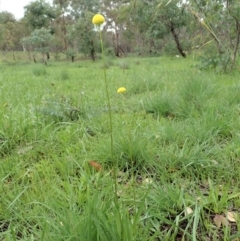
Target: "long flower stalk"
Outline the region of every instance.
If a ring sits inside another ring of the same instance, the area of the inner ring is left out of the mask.
[[[104,73],[104,81],[106,94],[108,110],[109,119],[110,137],[110,142],[111,158],[113,163],[113,171],[114,187],[115,205],[118,206],[118,194],[117,175],[117,171],[118,163],[116,162],[114,162],[113,147],[113,127],[112,114],[110,97],[109,93],[107,77],[106,70],[106,66],[105,59],[103,42],[101,30],[100,28],[101,26],[105,21],[104,17],[100,14],[97,14],[93,17],[92,22],[94,24],[95,24],[99,33],[100,42],[101,46],[101,52],[102,58],[104,62],[104,69],[103,67]]]

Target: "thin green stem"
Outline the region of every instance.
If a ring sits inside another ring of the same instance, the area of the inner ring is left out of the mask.
[[[134,162],[132,148],[132,135],[131,130],[130,128],[128,132],[129,134],[129,140],[128,138],[129,146],[129,151],[131,160],[132,170],[131,176],[132,180],[133,197],[133,201],[135,216],[137,213],[136,199],[136,195],[135,184],[136,186],[134,171]],[[134,218],[133,232],[135,236],[136,234],[136,220]],[[130,126],[129,123],[128,125]]]
[[[113,127],[111,105],[109,92],[108,87],[107,77],[106,70],[106,65],[105,60],[103,43],[101,31],[102,30],[98,29],[100,38],[101,48],[102,54],[102,58],[104,62],[104,80],[106,93],[107,99],[108,110],[109,118],[110,134],[111,156],[113,164],[113,171],[114,185],[115,201],[115,205],[119,204],[118,203],[117,190],[117,162],[114,161],[113,148]]]

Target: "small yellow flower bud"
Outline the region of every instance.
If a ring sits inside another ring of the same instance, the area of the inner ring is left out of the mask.
[[[120,87],[117,91],[117,93],[122,93],[126,92],[126,88],[124,87]]]
[[[92,23],[96,25],[100,25],[104,23],[105,21],[105,20],[104,16],[100,14],[98,14],[94,15],[94,17],[92,19]]]

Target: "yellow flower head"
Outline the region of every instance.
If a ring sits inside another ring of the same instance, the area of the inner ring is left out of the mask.
[[[124,87],[120,87],[117,91],[117,93],[122,93],[126,92],[126,88]]]
[[[100,25],[104,23],[105,21],[105,20],[104,16],[100,14],[98,14],[94,15],[94,17],[92,19],[92,23],[96,25]]]

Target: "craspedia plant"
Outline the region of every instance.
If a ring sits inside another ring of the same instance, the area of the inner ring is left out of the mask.
[[[94,15],[92,19],[92,23],[96,25],[100,25],[104,23],[105,21],[105,20],[104,16],[100,14],[95,14],[97,15]]]
[[[110,139],[111,155],[111,159],[113,163],[113,170],[114,188],[114,192],[115,196],[114,201],[115,205],[118,206],[118,202],[117,179],[117,171],[118,163],[113,161],[114,160],[113,147],[113,133],[112,114],[111,107],[110,96],[108,88],[108,84],[106,72],[106,67],[103,68],[104,72],[104,80],[106,93],[108,110],[109,118]],[[97,27],[97,31],[99,32],[99,35],[102,53],[102,57],[103,61],[105,61],[104,55],[103,38],[102,40],[101,27],[100,27],[105,21],[105,20],[104,16],[100,14],[95,14],[92,19],[92,23]],[[105,63],[106,62],[104,62],[104,66],[106,66]]]

